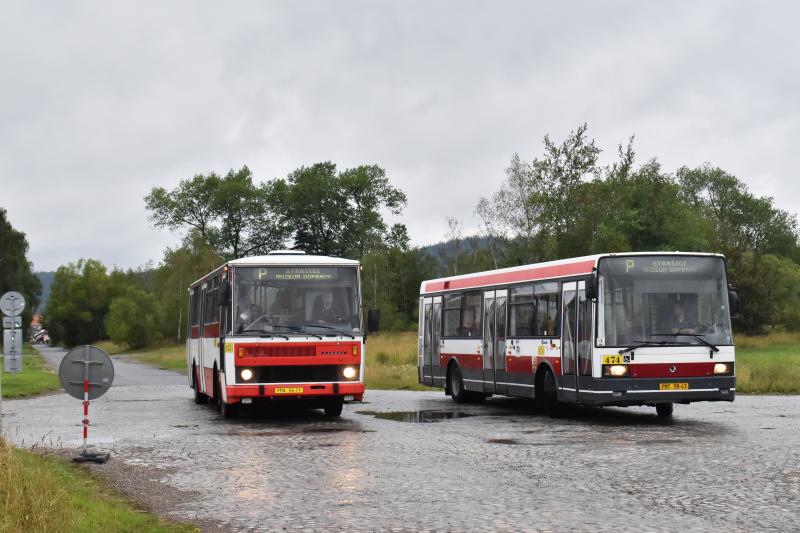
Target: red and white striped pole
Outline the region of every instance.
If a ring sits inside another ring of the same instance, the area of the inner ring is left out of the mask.
[[[89,421],[88,417],[89,399],[89,380],[85,379],[83,384],[84,386],[84,390],[83,411],[84,417],[82,421],[83,427],[83,455],[85,456],[88,452],[88,431]]]

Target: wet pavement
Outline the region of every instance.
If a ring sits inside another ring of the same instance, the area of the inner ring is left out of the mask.
[[[677,530],[722,531],[800,530],[800,397],[738,397],[735,403],[677,405],[673,421],[656,418],[654,408],[575,409],[567,418],[553,419],[536,412],[528,401],[494,397],[482,405],[456,405],[440,392],[367,391],[364,403],[347,405],[341,419],[327,419],[321,411],[249,412],[237,420],[225,421],[207,406],[194,405],[184,377],[167,371],[117,368],[120,383],[91,405],[91,442],[112,453],[112,460],[148,470],[165,492],[182,495],[157,511],[187,521],[216,520],[227,530],[388,531],[438,530],[671,531]],[[81,402],[59,394],[4,403],[6,433],[23,446],[79,447]],[[101,473],[109,465],[92,467]]]

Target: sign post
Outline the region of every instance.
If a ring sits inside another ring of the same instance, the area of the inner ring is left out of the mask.
[[[25,299],[18,291],[8,291],[0,297],[0,309],[3,315],[3,342],[4,368],[0,370],[0,430],[2,430],[2,371],[13,373],[21,372],[23,367],[22,354],[22,342],[23,336],[21,326],[21,314],[25,307]]]
[[[90,424],[88,414],[90,401],[102,396],[112,385],[114,378],[114,369],[112,361],[104,351],[94,346],[85,345],[74,348],[67,353],[62,360],[59,367],[59,378],[62,386],[67,393],[77,399],[82,400],[83,406],[83,444],[81,453],[73,458],[73,462],[86,462],[105,463],[110,457],[109,452],[101,453],[88,451],[88,428]]]

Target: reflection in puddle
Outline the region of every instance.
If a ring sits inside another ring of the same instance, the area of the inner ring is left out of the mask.
[[[371,415],[377,418],[401,422],[418,423],[422,423],[437,422],[445,420],[477,416],[476,414],[457,411],[439,410],[424,410],[420,411],[404,411],[386,412],[364,411],[356,411],[357,414],[366,415]]]

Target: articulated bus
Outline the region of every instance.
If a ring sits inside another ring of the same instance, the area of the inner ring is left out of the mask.
[[[493,394],[533,398],[545,411],[557,412],[566,404],[655,406],[659,416],[671,416],[674,403],[735,400],[734,349],[731,325],[731,305],[738,306],[738,298],[727,282],[724,257],[714,253],[649,253],[603,254],[424,281],[421,285],[418,358],[420,384],[442,387],[456,402],[479,401]]]
[[[190,308],[187,341],[187,362],[190,385],[197,403],[215,402],[224,417],[233,417],[241,405],[293,400],[324,409],[328,416],[340,416],[344,402],[361,401],[364,393],[364,336],[362,329],[360,282],[360,269],[358,261],[329,257],[305,255],[301,252],[277,251],[265,256],[236,259],[228,262],[192,284],[189,289]]]

